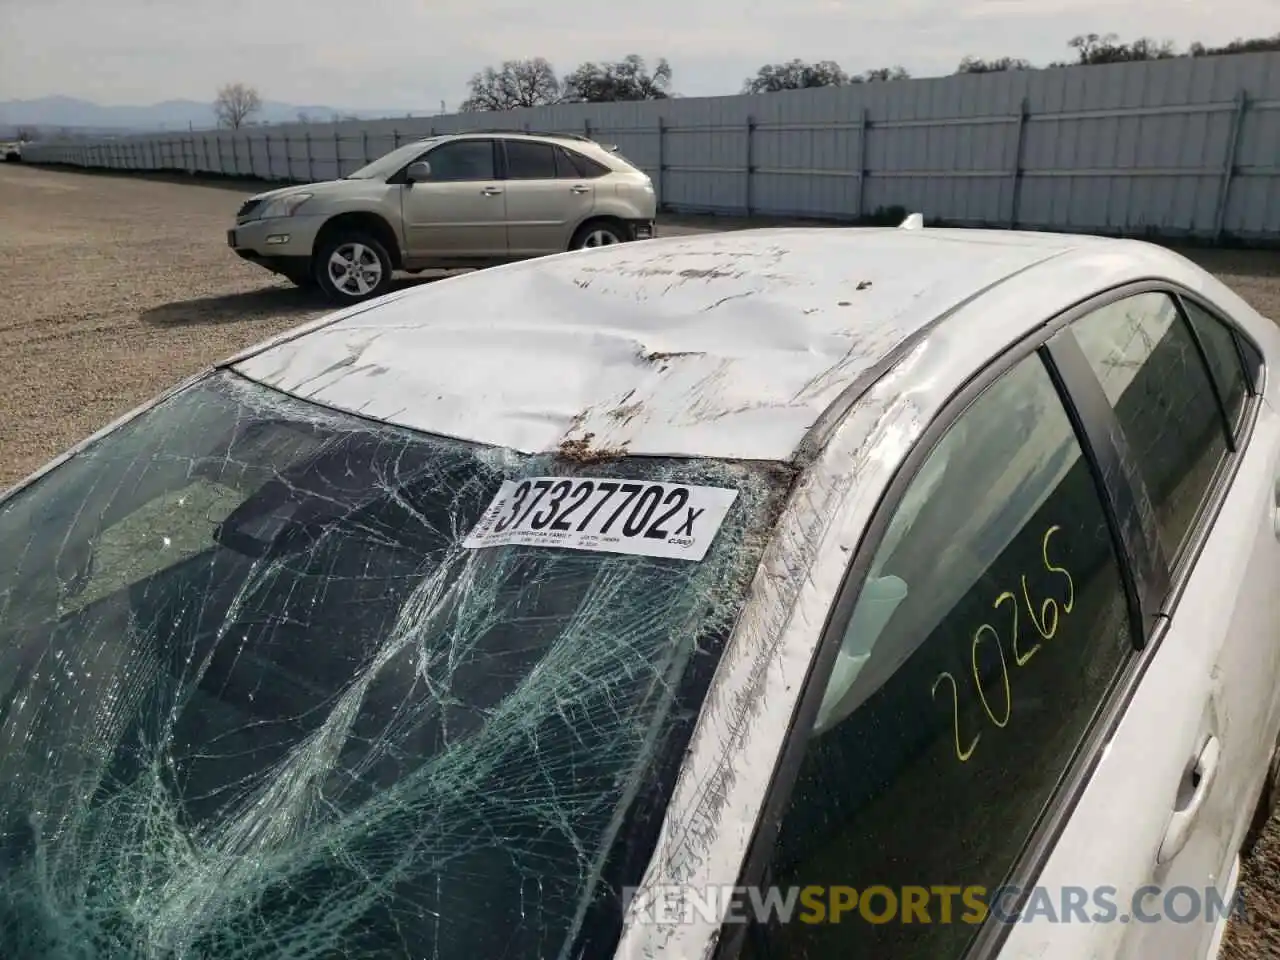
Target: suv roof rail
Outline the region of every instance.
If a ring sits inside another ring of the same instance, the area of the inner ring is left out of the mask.
[[[506,128],[484,128],[453,131],[442,135],[485,134],[509,134],[535,136],[574,140],[591,143],[597,142],[590,137],[581,134]]]

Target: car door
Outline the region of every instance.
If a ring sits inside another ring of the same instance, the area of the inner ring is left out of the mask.
[[[1274,519],[1280,424],[1271,409],[1253,399],[1236,335],[1200,304],[1158,289],[1126,295],[1087,311],[1064,331],[1055,347],[1080,405],[1109,410],[1171,576],[1162,596],[1150,598],[1161,610],[1143,653],[1143,668],[1108,747],[1039,879],[1050,890],[1064,883],[1111,891],[1102,912],[1111,922],[1073,928],[1050,916],[1014,930],[1001,957],[1204,957],[1225,924],[1237,850],[1249,821],[1275,738],[1277,654],[1275,576],[1280,564]]]
[[[469,138],[449,141],[434,148],[421,158],[431,165],[430,180],[403,184],[401,191],[401,205],[405,236],[406,259],[410,261],[503,258],[507,255],[506,198],[503,182],[498,178],[496,144],[492,139]]]
[[[505,139],[508,243],[513,256],[537,256],[567,251],[574,230],[591,215],[595,201],[595,185],[591,179],[582,176],[566,152],[556,144],[536,140],[511,138]]]

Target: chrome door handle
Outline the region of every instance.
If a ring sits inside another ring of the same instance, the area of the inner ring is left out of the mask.
[[[570,188],[572,193],[577,194],[585,194],[589,192],[591,188],[581,185],[576,185]]]
[[[481,193],[485,196],[493,196],[500,195],[503,191],[499,188],[489,186],[482,189]]]

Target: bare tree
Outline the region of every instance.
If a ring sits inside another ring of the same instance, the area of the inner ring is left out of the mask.
[[[296,115],[297,122],[304,124],[309,124],[312,122],[309,114],[305,111],[298,111]]]
[[[551,64],[544,58],[505,61],[499,68],[488,67],[470,79],[470,95],[460,106],[461,112],[504,111],[522,107],[534,107],[555,103],[561,101],[561,85]]]
[[[659,59],[652,73],[648,71],[645,60],[637,54],[632,54],[617,62],[588,62],[581,65],[564,79],[562,90],[563,99],[568,102],[614,102],[670,99],[669,87],[672,77],[672,68],[665,58]]]
[[[858,77],[854,78],[855,82],[859,80],[866,82],[872,82],[909,79],[910,75],[906,69],[900,66],[894,66],[867,70]]]
[[[961,61],[956,71],[959,74],[976,74],[1028,70],[1033,69],[1031,63],[1025,59],[1005,56],[988,60],[967,54]]]
[[[240,82],[225,85],[219,89],[213,105],[219,125],[234,129],[240,129],[251,116],[261,111],[262,101],[257,89]]]
[[[811,63],[796,58],[784,63],[768,64],[760,67],[755,76],[744,80],[742,92],[748,94],[770,93],[786,90],[814,88],[830,86],[843,86],[851,82],[847,73],[834,60]]]

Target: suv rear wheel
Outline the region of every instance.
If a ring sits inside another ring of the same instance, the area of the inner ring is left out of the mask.
[[[381,296],[390,290],[393,268],[389,254],[377,239],[361,232],[332,235],[319,245],[314,263],[314,274],[320,287],[329,299],[343,305],[355,303]]]
[[[626,242],[627,238],[623,227],[613,221],[597,220],[584,224],[576,231],[570,244],[570,250],[586,249]]]

